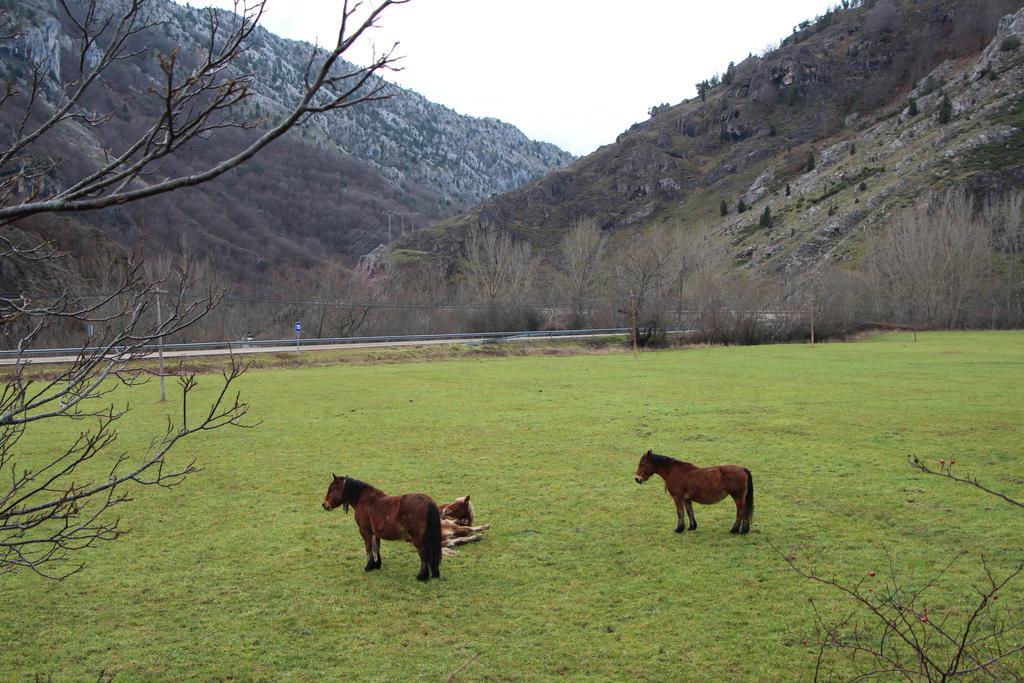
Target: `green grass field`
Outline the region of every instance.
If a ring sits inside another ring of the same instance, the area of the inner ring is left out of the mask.
[[[827,573],[851,579],[883,567],[886,548],[905,577],[924,577],[958,551],[974,554],[955,565],[929,605],[934,610],[965,608],[958,597],[979,575],[982,551],[1000,568],[1024,557],[1021,512],[971,489],[911,470],[908,455],[934,461],[955,454],[964,469],[1019,497],[1024,491],[1024,333],[890,335],[854,343],[691,349],[648,353],[454,360],[253,371],[240,386],[261,426],[253,430],[220,430],[184,443],[175,459],[197,455],[204,469],[175,490],[137,490],[136,501],[120,509],[131,535],[86,552],[87,570],[59,584],[25,573],[0,579],[0,679],[82,680],[113,673],[120,680],[404,680],[442,680],[474,655],[459,679],[791,680],[810,676],[815,658],[811,596],[838,616],[850,605],[798,577],[769,546],[771,542]],[[415,582],[418,560],[407,544],[383,544],[384,571],[364,575],[362,544],[351,515],[319,508],[332,472],[359,477],[391,493],[425,491],[441,501],[472,493],[479,520],[494,525],[483,540],[442,563],[442,581]],[[657,479],[641,487],[632,481],[638,458],[647,447],[700,464],[739,463],[754,471],[758,508],[749,537],[731,536],[733,505],[697,506],[698,532],[676,535],[674,507]],[[130,451],[142,448],[176,406],[156,403],[155,385],[121,393],[133,403],[117,445]],[[26,461],[60,445],[77,424],[27,436],[22,448]],[[202,387],[213,390],[217,377],[203,376]],[[1019,585],[1004,598],[1021,603]]]

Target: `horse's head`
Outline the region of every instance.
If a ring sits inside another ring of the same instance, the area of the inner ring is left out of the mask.
[[[346,513],[349,507],[349,503],[346,499],[345,491],[347,478],[337,476],[332,473],[332,481],[328,489],[324,500],[322,506],[324,510],[329,511],[341,505]]]
[[[450,519],[463,526],[471,526],[475,520],[475,515],[473,507],[470,501],[470,496],[468,495],[456,499],[445,507],[441,514],[442,519]]]
[[[654,463],[652,457],[652,451],[648,450],[640,459],[635,476],[635,480],[638,484],[642,484],[651,476],[655,473]]]

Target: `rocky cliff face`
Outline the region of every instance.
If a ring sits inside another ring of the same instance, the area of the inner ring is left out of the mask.
[[[1024,177],[1023,120],[1024,50],[1018,42],[1022,17],[1018,0],[878,0],[854,5],[800,25],[775,51],[746,59],[702,97],[658,109],[652,118],[627,130],[612,144],[520,190],[486,202],[470,212],[405,241],[406,249],[457,254],[462,230],[479,223],[496,226],[534,243],[554,261],[561,233],[580,217],[591,216],[616,240],[637,230],[663,226],[675,230],[707,230],[726,236],[734,246],[737,266],[801,274],[828,260],[853,261],[891,213],[928,190],[958,184],[982,188],[1019,184]],[[937,111],[945,94],[954,101],[953,119],[940,124]],[[758,219],[768,206],[774,219],[770,227],[762,227]],[[909,98],[916,98],[919,114],[909,116]],[[749,210],[738,214],[740,199]],[[720,215],[723,200],[729,215]]]
[[[396,185],[409,180],[456,204],[474,204],[494,194],[511,191],[573,160],[573,156],[551,144],[530,140],[514,126],[495,119],[463,116],[410,90],[389,85],[390,99],[314,118],[309,125],[327,143],[372,165]],[[269,113],[280,113],[299,97],[304,69],[310,58],[311,44],[284,39],[259,28],[240,66],[258,76],[255,85],[261,106]],[[164,2],[155,4],[153,10],[174,40],[186,43],[203,40],[206,11]],[[373,78],[366,87],[376,87],[381,81]]]
[[[125,246],[137,245],[144,229],[151,251],[180,251],[183,245],[210,256],[227,279],[254,290],[271,280],[298,277],[327,257],[352,261],[386,240],[390,215],[396,232],[448,216],[482,199],[517,188],[571,161],[573,157],[552,145],[529,140],[514,127],[496,120],[462,116],[409,90],[388,86],[390,99],[319,116],[275,143],[248,165],[215,182],[187,191],[187,202],[176,194],[125,209],[80,216],[75,220],[89,228],[99,227]],[[108,123],[97,128],[71,121],[49,140],[40,142],[31,153],[65,161],[50,181],[57,187],[90,170],[107,150],[121,148],[160,105],[150,95],[161,77],[156,54],[176,51],[187,57],[208,35],[208,12],[163,0],[147,0],[142,18],[155,26],[137,41],[144,48],[138,57],[114,65],[83,102],[83,110],[110,116]],[[18,37],[0,42],[0,74],[25,89],[33,61],[42,65],[43,87],[36,107],[40,116],[61,101],[63,88],[78,75],[77,31],[56,0],[0,0]],[[272,121],[293,106],[313,47],[257,29],[243,58],[229,68],[234,74],[252,74],[254,94],[245,110],[246,121]],[[204,148],[198,148],[169,163],[168,172],[196,167],[236,149],[255,132],[225,131]],[[0,139],[9,135],[20,114],[18,100],[0,108]],[[100,15],[116,12],[123,0],[100,0]],[[70,9],[81,16],[86,0],[68,0]],[[86,65],[96,56],[96,45],[85,56]],[[229,14],[217,12],[222,24],[230,23]]]

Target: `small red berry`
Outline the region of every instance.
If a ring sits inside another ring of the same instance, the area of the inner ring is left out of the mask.
[[[928,623],[929,620],[928,619],[927,615],[922,615],[920,618],[921,623]]]
[[[873,577],[876,576],[876,572],[874,571],[869,571],[868,574],[869,577]]]
[[[944,465],[945,464],[945,460],[944,459],[940,459],[939,461],[940,465]]]

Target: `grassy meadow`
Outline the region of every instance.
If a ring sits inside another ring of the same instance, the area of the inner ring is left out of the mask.
[[[984,552],[1000,568],[1024,557],[1021,512],[962,485],[917,473],[906,464],[910,454],[933,461],[955,455],[963,469],[1020,498],[1024,490],[1024,333],[884,335],[853,343],[688,349],[657,352],[494,358],[256,370],[243,377],[239,388],[261,424],[253,430],[227,429],[193,437],[174,454],[176,461],[196,455],[203,470],[174,490],[136,490],[136,500],[120,509],[129,536],[84,552],[87,570],[60,583],[23,573],[0,579],[0,679],[84,680],[114,674],[117,680],[445,680],[466,661],[459,680],[512,680],[556,678],[679,680],[807,680],[816,660],[810,597],[839,617],[850,604],[795,575],[769,543],[824,573],[852,580],[885,567],[887,550],[907,582],[925,578],[955,553],[968,553],[936,588],[931,610],[962,610],[960,598],[982,571],[977,556]],[[359,477],[391,493],[425,491],[440,501],[471,493],[480,522],[494,525],[482,541],[443,561],[442,580],[419,584],[417,555],[407,544],[383,543],[383,571],[363,574],[364,550],[351,515],[319,508],[332,472]],[[674,507],[657,478],[640,487],[632,480],[638,459],[646,448],[701,464],[738,463],[754,474],[757,510],[750,536],[732,536],[733,505],[695,506],[700,530],[676,535]],[[117,393],[133,405],[116,447],[132,452],[143,448],[178,406],[158,403],[153,384]],[[27,435],[20,448],[26,462],[59,448],[80,425],[65,424]],[[208,374],[200,386],[212,393],[218,378]],[[1005,598],[1020,603],[1024,590],[1019,584]]]

